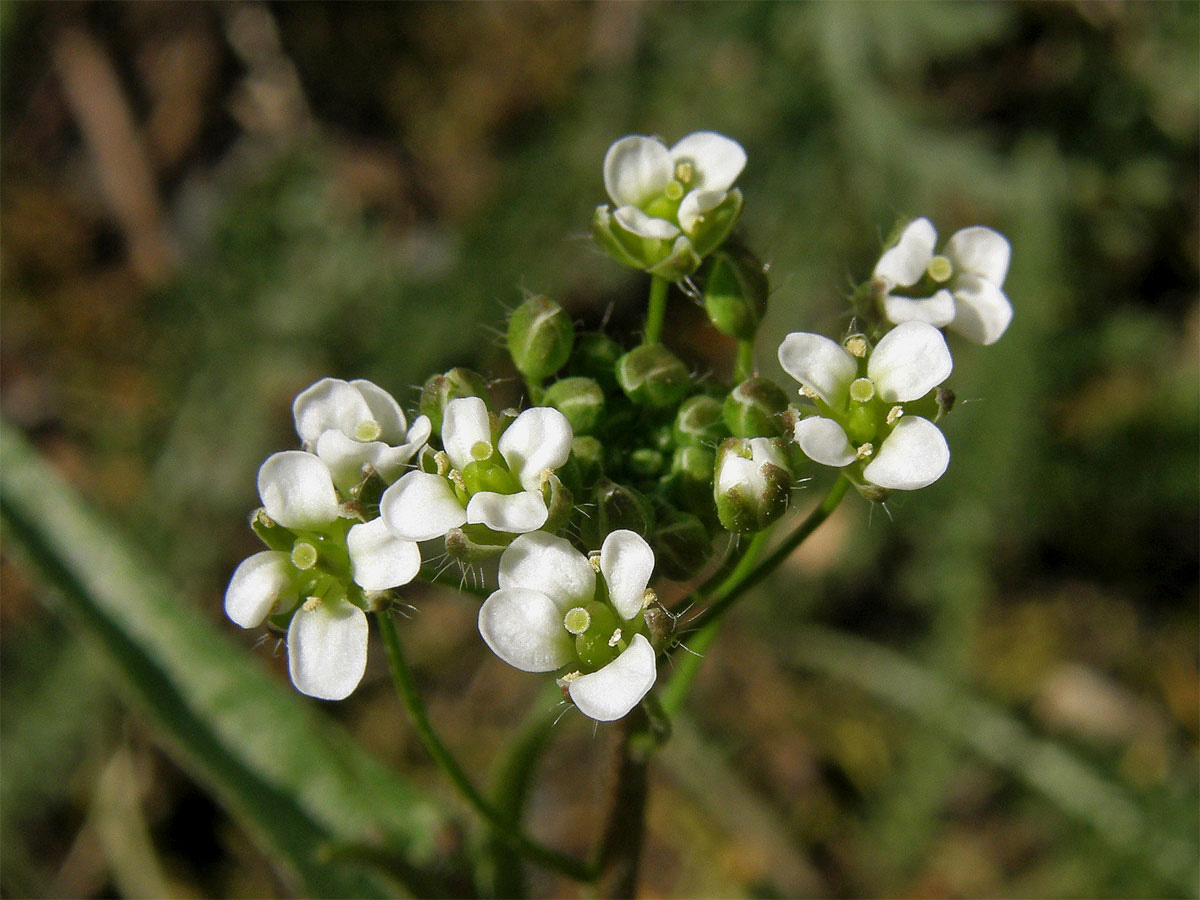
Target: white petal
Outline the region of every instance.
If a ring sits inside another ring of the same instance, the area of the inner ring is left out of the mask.
[[[328,468],[334,483],[340,490],[345,491],[362,480],[363,465],[371,461],[376,449],[387,450],[387,445],[380,442],[366,443],[354,440],[338,430],[327,430],[318,437],[315,446],[315,453]]]
[[[329,469],[317,456],[301,451],[284,451],[271,455],[260,467],[257,480],[259,494],[267,513],[273,520],[287,528],[304,529],[327,525],[339,517],[340,508]]]
[[[612,144],[606,154],[603,168],[605,185],[610,197],[617,206],[641,206],[661,193],[672,176],[672,167],[670,155],[666,147],[659,141],[649,137],[635,135],[623,138]]]
[[[964,275],[954,280],[954,295],[956,302],[956,316],[950,327],[975,343],[989,345],[998,340],[1011,322],[1013,311],[1010,301],[1001,289],[993,282],[972,275]]]
[[[368,522],[354,525],[348,530],[347,541],[354,581],[362,588],[373,591],[382,591],[409,583],[419,572],[421,560],[418,546],[415,541],[403,540],[393,535],[381,517]]]
[[[477,397],[454,398],[447,403],[444,412],[442,435],[443,446],[453,466],[460,471],[480,457],[473,452],[482,443],[490,450],[492,443],[490,419],[486,405],[482,399]]]
[[[288,553],[283,551],[261,551],[245,559],[234,572],[225,594],[224,603],[225,612],[232,621],[244,628],[251,628],[259,625],[270,615],[281,611],[296,595],[292,578],[293,569]]]
[[[611,601],[619,616],[626,621],[634,619],[643,609],[644,594],[653,572],[655,561],[653,552],[649,545],[640,535],[628,530],[619,530],[608,534],[602,545],[600,555],[600,567],[609,591]]]
[[[675,224],[661,218],[652,217],[635,206],[621,206],[614,211],[613,216],[620,226],[626,230],[638,236],[646,238],[668,240],[679,234],[680,230]]]
[[[948,445],[940,429],[926,419],[916,416],[906,416],[900,419],[892,433],[885,439],[874,458],[864,469],[864,478],[883,488],[902,490],[919,489],[935,482],[946,471],[950,456]]]
[[[468,524],[483,524],[496,531],[511,533],[524,533],[534,531],[544,525],[548,517],[548,510],[541,494],[537,492],[523,491],[511,494],[484,491],[473,494],[466,507],[466,520]]]
[[[700,217],[704,214],[717,207],[729,195],[725,190],[694,190],[687,194],[681,202],[677,214],[678,221],[684,232],[691,234],[695,228]]]
[[[926,322],[906,322],[895,327],[882,338],[869,356],[867,371],[882,400],[888,404],[918,399],[943,382],[950,375],[953,365],[949,349],[941,332]]]
[[[834,420],[823,417],[815,416],[802,419],[794,426],[794,438],[806,456],[819,464],[836,467],[846,466],[855,461],[856,453],[841,425]]]
[[[955,301],[949,290],[940,289],[930,298],[910,298],[891,295],[885,296],[883,301],[885,317],[894,324],[912,321],[921,321],[939,328],[950,324],[955,315]]]
[[[403,441],[407,427],[406,419],[397,401],[387,392],[370,381],[363,379],[358,379],[348,382],[358,390],[370,409],[371,416],[380,427],[379,440],[391,445],[397,444]]]
[[[344,699],[357,687],[365,671],[368,639],[368,624],[364,611],[346,601],[325,601],[298,609],[288,629],[287,640],[290,676],[296,688],[305,694],[319,699],[334,700]]]
[[[857,362],[839,343],[820,335],[798,332],[787,335],[779,347],[778,358],[785,371],[803,385],[809,388],[828,405],[837,406],[845,399],[850,385],[857,375]]]
[[[563,613],[575,606],[580,606],[595,599],[595,572],[587,558],[563,538],[537,531],[520,535],[504,552],[499,562],[498,580],[500,588],[522,588],[535,590],[549,597]]]
[[[724,192],[730,189],[744,168],[747,160],[746,152],[739,143],[727,137],[711,131],[700,131],[685,136],[670,149],[672,169],[682,162],[692,162],[695,174],[688,188]]]
[[[932,258],[936,240],[936,231],[928,218],[919,218],[908,224],[895,245],[883,253],[874,270],[874,277],[882,279],[892,285],[907,286],[914,284],[922,278]]]
[[[541,473],[546,470],[555,470],[564,464],[570,455],[573,432],[568,420],[559,410],[549,407],[534,407],[523,412],[509,425],[498,441],[498,448],[513,475],[518,479],[526,491],[537,491],[540,487]]]
[[[974,226],[957,231],[946,244],[945,253],[952,263],[954,271],[976,275],[999,287],[1003,285],[1011,259],[1011,244],[1001,233],[984,226]]]
[[[656,660],[654,650],[644,635],[635,634],[624,652],[615,660],[596,672],[576,678],[569,683],[569,692],[572,700],[584,715],[599,721],[612,721],[623,717],[637,705],[654,684],[656,677]]]
[[[480,609],[478,623],[480,634],[494,653],[511,666],[526,672],[552,672],[575,658],[574,641],[563,625],[563,614],[551,599],[538,591],[522,588],[500,589],[491,594]]]
[[[443,536],[452,528],[467,524],[466,512],[458,500],[448,480],[435,474],[422,472],[409,472],[385,491],[380,502],[380,515],[394,535],[404,540],[421,541]]]
[[[324,431],[333,429],[352,435],[358,424],[371,417],[371,410],[361,393],[349,383],[339,379],[323,378],[300,393],[293,402],[293,412],[297,433],[306,444],[311,446]]]

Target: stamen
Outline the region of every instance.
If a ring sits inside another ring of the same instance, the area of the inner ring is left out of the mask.
[[[447,476],[451,468],[451,463],[448,456],[445,451],[436,451],[434,455],[434,460],[437,470],[437,474],[444,477]]]
[[[806,385],[801,385],[800,392],[802,395],[809,399],[816,400],[818,396],[815,391]]]
[[[648,608],[659,601],[656,594],[652,589],[647,588],[644,592],[642,605],[644,609]]]
[[[599,551],[591,551],[589,554],[588,561],[595,573],[600,574],[601,572],[601,564]]]
[[[864,460],[873,455],[874,451],[873,444],[869,442],[862,444],[857,450],[856,455],[857,459]]]
[[[622,634],[621,629],[617,627],[612,634],[608,642],[608,647],[616,647],[621,640]]]
[[[314,611],[321,602],[321,598],[314,596],[308,597],[303,606],[304,611],[309,612]]]
[[[678,163],[675,169],[675,177],[681,184],[685,186],[690,184],[695,174],[694,164],[689,160],[685,160]]]
[[[891,408],[888,413],[886,419],[886,424],[890,426],[895,424],[904,414],[904,410],[899,404]]]
[[[845,340],[844,345],[846,351],[856,358],[865,358],[869,349],[867,340],[863,335],[857,334],[849,337]]]

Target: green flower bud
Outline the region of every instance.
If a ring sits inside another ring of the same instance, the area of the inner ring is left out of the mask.
[[[551,533],[557,533],[568,521],[574,509],[574,498],[572,493],[555,473],[550,473],[546,478],[542,490],[542,495],[548,510],[548,518],[541,530]]]
[[[574,328],[568,315],[558,304],[539,294],[524,301],[510,316],[507,331],[507,347],[517,369],[528,379],[539,381],[555,373],[565,364],[571,353],[574,339]]]
[[[743,195],[739,189],[733,188],[718,206],[703,215],[703,221],[695,227],[692,237],[692,244],[695,254],[701,259],[710,255],[723,244],[740,215],[743,204]]]
[[[749,438],[729,438],[718,449],[714,481],[714,497],[720,522],[726,530],[738,533],[761,531],[782,516],[787,509],[792,479],[785,457],[781,439]]]
[[[713,397],[701,394],[687,399],[680,407],[673,424],[673,435],[676,446],[685,446],[689,445],[714,447],[728,435],[724,421],[721,401]]]
[[[669,579],[677,581],[687,580],[698,574],[708,562],[712,554],[712,540],[704,524],[697,516],[676,511],[668,515],[664,521],[660,522],[650,540],[655,554],[656,570]]]
[[[654,512],[649,500],[638,491],[606,479],[597,484],[594,495],[598,510],[593,519],[597,540],[588,542],[598,546],[607,535],[616,530],[627,529],[644,536],[651,533],[654,523]]]
[[[762,263],[747,250],[741,247],[727,248],[714,255],[705,281],[704,296],[705,308],[713,325],[724,334],[740,340],[748,340],[754,337],[765,311],[768,293],[768,283]]]
[[[712,518],[712,485],[715,462],[715,453],[708,448],[691,445],[677,448],[674,454],[668,480],[672,494],[683,508],[703,517]]]
[[[576,340],[569,367],[572,374],[591,378],[597,381],[606,394],[616,391],[618,387],[615,375],[615,366],[625,350],[615,341],[600,332],[591,332],[580,335]]]
[[[565,468],[570,471],[572,466],[581,488],[593,485],[603,475],[603,465],[604,447],[597,438],[590,436],[578,436],[573,439],[571,455]]]
[[[556,382],[547,389],[542,398],[542,404],[556,408],[566,417],[575,435],[587,435],[592,433],[599,421],[604,409],[604,394],[599,384],[591,378],[577,376],[565,378]]]
[[[635,475],[648,478],[656,476],[662,471],[666,461],[662,452],[652,448],[638,448],[630,453],[628,461],[629,468]]]
[[[736,386],[726,398],[723,408],[724,423],[735,437],[776,437],[785,433],[785,426],[779,417],[788,407],[788,398],[784,390],[768,378],[757,376],[747,379]]]
[[[450,529],[445,538],[445,548],[448,555],[457,561],[469,565],[476,564],[493,559],[504,551],[514,539],[513,535],[503,534],[492,530],[481,524],[471,524]]]
[[[480,397],[490,406],[487,385],[482,376],[466,368],[456,367],[443,374],[430,377],[424,384],[419,404],[419,412],[431,419],[433,434],[440,436],[445,406],[452,400],[462,397]]]
[[[683,398],[690,384],[690,372],[681,360],[662,345],[651,344],[637,347],[620,358],[616,368],[617,381],[630,400],[640,406],[659,408],[673,406]]]

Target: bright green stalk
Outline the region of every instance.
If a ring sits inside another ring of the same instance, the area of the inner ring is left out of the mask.
[[[492,828],[500,838],[510,843],[518,852],[552,870],[579,881],[592,881],[595,876],[591,868],[582,862],[540,844],[524,835],[508,817],[496,809],[476,788],[455,758],[436,735],[428,718],[409,669],[390,612],[383,611],[376,614],[385,645],[394,684],[426,749],[439,767],[460,793]]]
[[[753,339],[738,340],[737,347],[737,355],[735,367],[735,381],[740,383],[754,374],[754,367],[753,354],[754,344]]]
[[[658,276],[652,276],[643,342],[644,345],[656,344],[661,343],[661,337],[666,311],[670,282]]]

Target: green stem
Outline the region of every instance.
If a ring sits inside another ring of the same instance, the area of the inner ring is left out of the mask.
[[[640,704],[618,723],[618,742],[610,792],[610,805],[595,856],[597,876],[596,892],[599,898],[628,898],[636,896],[637,878],[643,840],[648,783],[649,759],[658,740],[651,734],[650,722]]]
[[[751,339],[738,340],[737,347],[737,355],[735,369],[735,380],[740,382],[750,377],[754,372],[754,361],[753,357],[754,343]]]
[[[385,645],[395,688],[405,705],[411,720],[429,754],[459,792],[498,835],[520,853],[550,869],[578,881],[592,881],[596,877],[591,867],[580,861],[544,846],[521,833],[513,822],[490,804],[478,790],[433,730],[405,659],[394,622],[387,610],[375,614]]]
[[[670,282],[658,276],[652,276],[643,342],[644,346],[661,343],[662,330],[665,319]]]
[[[727,579],[710,595],[703,599],[710,604],[688,624],[698,630],[719,619],[738,598],[776,568],[827,519],[838,506],[851,484],[845,476],[840,476],[822,502],[766,559],[756,564],[743,565],[749,557],[748,553]]]

